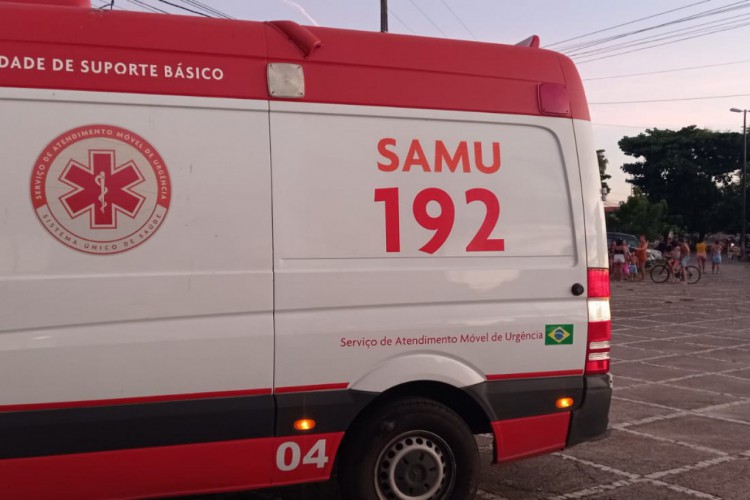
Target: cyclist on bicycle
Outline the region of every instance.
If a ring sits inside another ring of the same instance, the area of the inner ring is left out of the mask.
[[[665,250],[666,262],[661,265],[657,265],[652,268],[651,275],[652,280],[657,283],[665,283],[668,279],[670,283],[680,282],[684,284],[692,284],[698,282],[701,277],[701,272],[699,268],[687,264],[690,256],[689,248],[683,254],[681,246],[686,242],[680,240],[679,242],[675,240]]]

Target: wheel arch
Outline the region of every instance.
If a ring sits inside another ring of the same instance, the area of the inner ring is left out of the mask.
[[[412,398],[423,398],[442,404],[457,414],[466,424],[473,434],[487,433],[492,432],[491,423],[493,413],[488,403],[480,400],[474,392],[464,388],[486,382],[485,377],[472,367],[456,359],[432,353],[419,353],[389,359],[361,377],[350,385],[348,389],[378,393],[376,397],[359,410],[344,434],[339,450],[346,450],[351,439],[373,414],[382,408],[403,399]],[[338,452],[336,462],[343,453]]]
[[[487,403],[479,400],[474,393],[463,388],[486,382],[486,378],[477,369],[457,359],[437,353],[421,353],[400,356],[389,359],[365,374],[350,385],[349,389],[378,393],[378,396],[359,412],[352,423],[353,426],[358,419],[364,418],[375,408],[389,403],[399,398],[414,397],[423,397],[441,403],[456,412],[469,426],[473,433],[489,432],[492,411]]]
[[[416,380],[401,384],[386,390],[360,410],[345,433],[339,449],[345,449],[352,436],[356,434],[359,427],[371,417],[376,411],[397,401],[409,398],[425,398],[441,404],[455,412],[466,424],[473,434],[487,433],[492,432],[490,414],[484,404],[476,399],[472,393],[442,382],[431,380]]]
[[[474,434],[491,432],[491,418],[487,408],[470,392],[441,382],[426,380],[422,380],[401,384],[386,391],[372,402],[373,405],[386,405],[393,401],[409,397],[422,397],[442,404],[457,413],[466,423]],[[365,419],[366,408],[357,416],[358,420],[361,414]]]

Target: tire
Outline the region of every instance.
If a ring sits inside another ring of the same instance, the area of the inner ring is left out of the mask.
[[[339,460],[339,477],[343,498],[354,500],[425,500],[429,499],[458,500],[475,498],[479,476],[479,455],[475,439],[467,425],[453,410],[432,400],[421,398],[405,398],[380,408],[363,421],[354,425],[343,444]]]
[[[663,265],[657,265],[652,268],[650,274],[652,280],[657,283],[664,283],[669,279],[670,275],[669,268],[668,270],[667,266],[662,264]]]
[[[686,267],[683,271],[688,284],[692,284],[696,283],[700,280],[701,276],[701,272],[699,268],[691,265]]]

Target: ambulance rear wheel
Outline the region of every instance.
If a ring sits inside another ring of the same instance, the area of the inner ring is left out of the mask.
[[[340,477],[342,492],[345,499],[377,500],[384,499],[388,500],[467,499],[474,498],[478,484],[479,468],[479,455],[475,439],[465,422],[451,409],[434,401],[421,398],[408,398],[396,402],[377,411],[366,420],[352,429],[352,437],[345,443],[340,460]]]

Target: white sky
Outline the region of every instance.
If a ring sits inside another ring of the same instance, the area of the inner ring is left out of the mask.
[[[619,151],[617,141],[625,135],[636,135],[646,128],[679,128],[691,125],[723,131],[742,131],[742,114],[728,112],[731,107],[750,109],[750,0],[626,0],[389,0],[389,32],[502,43],[515,43],[533,34],[540,35],[542,47],[567,39],[673,9],[687,8],[608,31],[580,40],[585,41],[644,28],[713,9],[730,6],[737,7],[734,11],[642,34],[640,37],[721,19],[749,25],[738,28],[592,62],[582,62],[584,57],[574,57],[584,82],[591,109],[597,148],[606,150],[612,191],[608,201],[624,201],[630,193],[630,185],[624,182],[625,175],[618,167],[631,160]],[[380,26],[380,0],[202,0],[232,17],[262,21],[288,19],[304,24],[378,31]],[[642,76],[595,80],[590,78],[728,63],[737,61],[748,61],[736,64]],[[601,102],[669,99],[732,95],[746,94],[738,97],[664,102],[616,104],[596,104]],[[142,10],[134,4],[142,2],[173,12],[181,12],[158,0],[116,0],[117,7]],[[93,6],[102,5],[106,0],[93,0]],[[621,41],[630,41],[637,37],[628,37]]]

